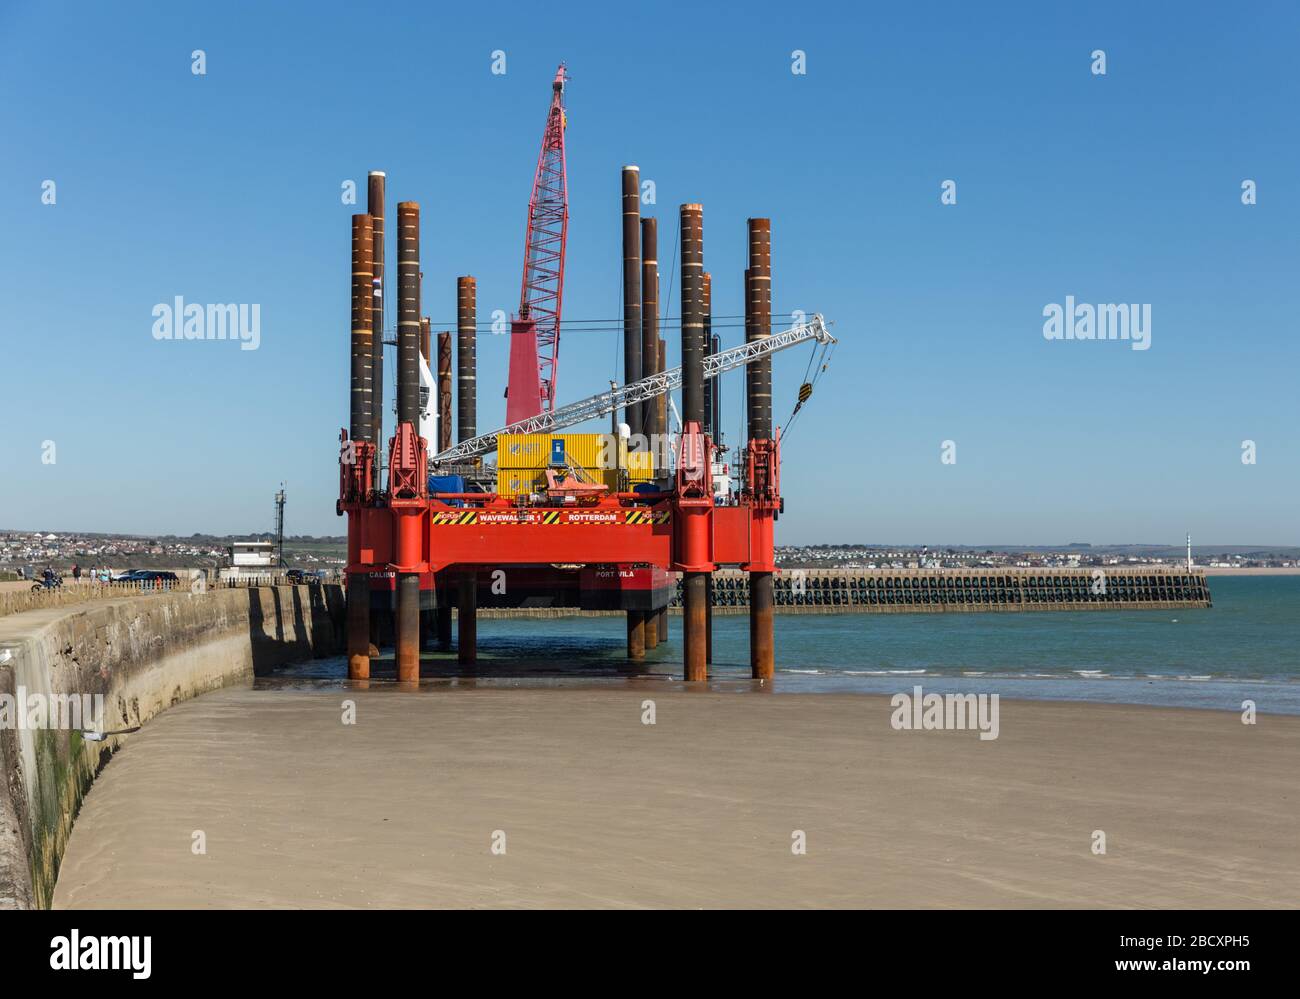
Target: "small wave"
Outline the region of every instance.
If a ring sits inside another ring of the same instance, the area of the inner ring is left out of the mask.
[[[782,672],[801,674],[819,675],[822,670],[814,669],[783,668]]]
[[[927,673],[927,669],[896,669],[894,670],[888,670],[883,672],[892,675],[919,675]]]
[[[1073,672],[1082,676],[1104,676],[1109,675],[1101,670],[1074,670]]]

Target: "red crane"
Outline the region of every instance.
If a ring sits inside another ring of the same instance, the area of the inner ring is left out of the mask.
[[[564,135],[567,122],[563,101],[566,72],[563,62],[557,70],[529,205],[520,306],[517,316],[512,320],[507,405],[507,424],[527,419],[554,409],[568,212]]]

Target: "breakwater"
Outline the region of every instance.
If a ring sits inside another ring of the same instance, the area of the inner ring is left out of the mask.
[[[1205,572],[1178,567],[1123,568],[903,569],[786,570],[776,576],[774,593],[777,612],[873,612],[877,613],[1074,611],[1080,610],[1163,609],[1212,606],[1212,600]],[[712,594],[715,609],[741,608],[749,606],[748,574],[733,569],[713,573]],[[671,606],[680,607],[680,584]]]

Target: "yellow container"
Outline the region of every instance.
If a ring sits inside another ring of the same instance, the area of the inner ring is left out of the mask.
[[[510,498],[538,491],[540,486],[545,480],[543,469],[498,469],[496,490],[499,495],[505,498]]]
[[[654,481],[655,473],[652,451],[642,451],[640,452],[624,453],[623,461],[628,473],[629,483],[640,483]]]
[[[542,493],[546,484],[546,469],[498,469],[496,493],[506,499],[535,492]],[[618,489],[618,470],[601,471],[597,470],[583,470],[578,477],[580,481],[590,483],[605,483],[613,492]]]
[[[618,452],[615,448],[612,436],[608,434],[585,433],[555,434],[538,433],[534,434],[504,434],[499,436],[497,462],[500,469],[544,469],[550,466],[553,440],[563,439],[566,460],[570,465],[594,472],[616,466]],[[600,475],[592,475],[598,480]]]
[[[545,471],[550,465],[553,440],[562,439],[565,444],[565,458],[568,466],[578,471],[582,481],[604,482],[613,493],[621,488],[619,469],[627,471],[627,486],[653,481],[655,477],[654,454],[647,451],[629,453],[623,440],[616,443],[609,434],[515,434],[500,436],[498,440],[498,470],[497,493],[506,499],[533,492],[540,492],[545,484]]]

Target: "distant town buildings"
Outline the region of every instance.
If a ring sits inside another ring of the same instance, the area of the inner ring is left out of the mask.
[[[260,568],[274,561],[270,534],[253,534],[237,538],[196,535],[186,538],[164,536],[152,538],[90,533],[57,533],[42,531],[0,531],[0,572],[15,573],[21,566],[31,570],[49,564],[57,568],[104,566],[123,571],[134,568],[178,568],[201,567],[222,569],[240,564]],[[918,546],[840,545],[788,545],[776,547],[776,562],[780,568],[908,569],[925,568],[1062,568],[1165,565],[1184,562],[1185,555],[1181,547],[1128,546],[1090,546],[1076,543],[1058,548],[988,549]],[[338,570],[347,562],[345,538],[298,537],[285,539],[285,562],[291,567]],[[1195,556],[1196,565],[1213,569],[1250,568],[1300,568],[1300,553],[1291,547],[1273,551],[1201,553]]]
[[[1062,549],[933,549],[928,546],[912,547],[810,545],[806,546],[777,546],[776,561],[781,568],[905,569],[910,568],[1034,568],[1129,567],[1167,565],[1184,560],[1176,548],[1140,554],[1104,549],[1093,551],[1087,545],[1074,544]],[[1300,559],[1274,553],[1226,554],[1196,559],[1198,565],[1214,568],[1300,568]]]
[[[233,544],[248,544],[239,557],[257,550],[266,565],[274,561],[273,544],[268,540],[234,541],[230,539],[199,535],[188,538],[166,537],[153,538],[87,533],[53,533],[38,531],[0,531],[0,572],[12,573],[21,568],[32,569],[49,565],[66,570],[76,563],[85,569],[95,566],[108,566],[117,571],[141,568],[227,567],[233,564]],[[345,565],[345,541],[341,538],[285,539],[286,562],[303,568],[334,569]]]

